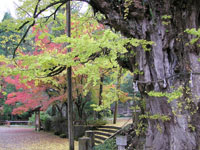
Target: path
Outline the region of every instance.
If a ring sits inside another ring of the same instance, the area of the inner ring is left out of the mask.
[[[33,128],[19,128],[13,127],[0,127],[0,150],[67,150],[68,148],[68,141],[67,139],[63,139],[50,133],[42,132],[35,132]],[[75,144],[75,150],[77,150],[78,149],[77,142]]]
[[[113,118],[111,118],[107,119],[108,123],[108,124],[105,125],[109,125],[118,127],[122,127],[127,125],[128,124],[132,123],[132,118],[130,117],[124,117],[122,118],[117,118],[117,123],[115,124],[113,124]]]

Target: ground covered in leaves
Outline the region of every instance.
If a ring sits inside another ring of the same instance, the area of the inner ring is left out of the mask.
[[[68,150],[68,143],[69,145],[68,139],[64,138],[64,139],[57,136],[53,135],[53,133],[43,132],[44,131],[36,132],[35,133],[34,128],[26,127],[14,126],[8,127],[4,126],[0,126],[0,150]],[[118,118],[117,124],[113,125],[115,126],[122,127],[132,122],[131,118]],[[109,119],[107,125],[109,125],[113,126],[112,121],[112,119]],[[78,142],[75,142],[75,150],[78,150]]]
[[[0,127],[0,150],[67,150],[69,146],[68,147],[68,143],[69,143],[67,139],[63,139],[50,133],[42,132],[44,131],[39,132],[35,132],[33,128],[17,127]],[[76,141],[75,146],[75,150],[78,150],[78,144]]]

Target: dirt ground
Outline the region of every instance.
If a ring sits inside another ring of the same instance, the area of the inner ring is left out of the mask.
[[[35,132],[33,128],[11,127],[0,127],[0,150],[68,150],[68,141],[67,139],[63,139],[50,133],[42,132],[44,131],[39,132]],[[78,150],[78,142],[75,142],[75,150]]]
[[[126,118],[117,118],[117,123],[115,124],[113,124],[113,118],[107,119],[108,123],[107,125],[112,126],[123,127],[131,123],[132,123],[132,118],[128,117]]]

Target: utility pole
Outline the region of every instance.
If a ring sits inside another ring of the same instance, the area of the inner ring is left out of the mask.
[[[74,134],[73,117],[73,108],[72,91],[72,69],[73,68],[69,67],[67,69],[67,82],[68,96],[68,100],[67,98],[68,102],[68,130],[69,146],[69,150],[74,150]],[[70,37],[71,35],[71,13],[70,2],[69,0],[66,4],[66,25],[67,33],[67,37]],[[71,48],[68,48],[68,53],[71,52]]]

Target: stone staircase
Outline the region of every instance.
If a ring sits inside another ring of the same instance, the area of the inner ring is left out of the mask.
[[[94,135],[94,139],[95,145],[98,145],[104,143],[104,141],[110,138],[120,131],[121,129],[120,127],[112,126],[101,126],[97,127],[94,131],[93,129]]]

